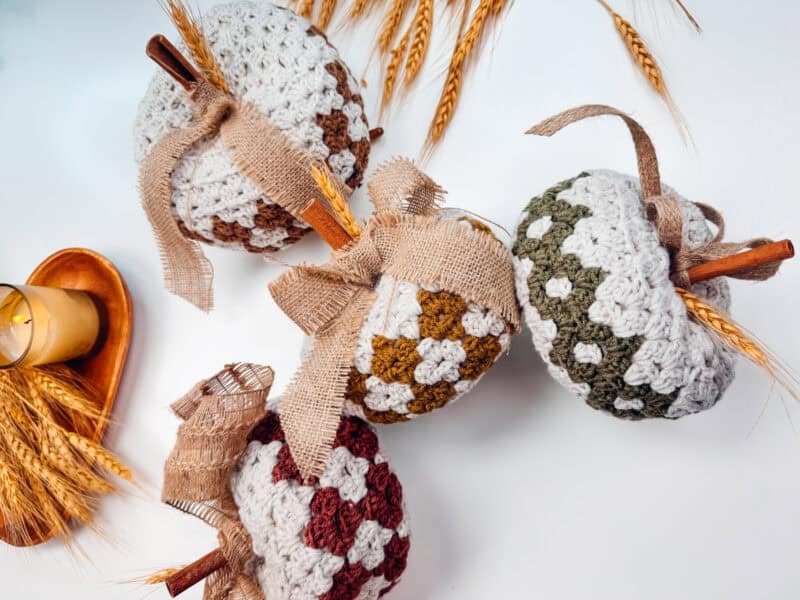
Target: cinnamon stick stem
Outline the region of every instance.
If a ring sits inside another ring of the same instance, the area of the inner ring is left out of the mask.
[[[315,199],[310,202],[300,213],[300,217],[305,221],[335,250],[339,249],[353,240],[348,233],[328,210],[323,203]]]
[[[792,242],[788,240],[774,242],[743,252],[695,266],[688,270],[689,279],[692,284],[722,276],[731,275],[750,267],[762,265],[767,263],[785,260],[794,256],[794,248]]]
[[[221,549],[217,548],[169,577],[165,582],[168,591],[171,597],[176,597],[197,583],[223,567],[227,564],[227,560],[224,555]]]
[[[191,91],[197,84],[201,77],[199,72],[194,67],[177,49],[165,36],[158,34],[152,37],[148,42],[146,48],[146,55],[155,62],[178,82],[186,91]]]

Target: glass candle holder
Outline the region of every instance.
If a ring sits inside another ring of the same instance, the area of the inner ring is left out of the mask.
[[[88,293],[79,291],[36,286],[0,284],[0,368],[5,368],[62,362],[85,355],[94,348],[100,330],[100,318],[96,304]]]

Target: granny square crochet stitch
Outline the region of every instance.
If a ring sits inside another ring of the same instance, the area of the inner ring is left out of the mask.
[[[556,185],[531,201],[523,213],[513,250],[518,298],[535,345],[554,377],[593,407],[623,418],[638,419],[648,417],[675,418],[707,409],[717,402],[734,377],[734,355],[701,325],[691,320],[669,277],[670,260],[667,251],[660,245],[656,231],[645,215],[638,180],[609,171],[593,171]],[[665,192],[679,197],[683,221],[683,238],[690,247],[700,246],[713,238],[698,207],[665,188]],[[692,286],[691,291],[721,310],[727,310],[730,303],[728,284],[722,277]]]
[[[403,509],[401,484],[379,452],[378,439],[371,427],[356,417],[343,417],[337,433],[332,454],[323,475],[304,486],[291,455],[277,413],[269,412],[250,435],[250,442],[232,477],[231,487],[241,521],[250,534],[256,560],[254,574],[265,597],[271,600],[374,600],[388,592],[396,583],[405,569],[409,546],[409,536]]]
[[[367,165],[370,148],[369,131],[358,84],[324,35],[302,18],[290,11],[264,1],[227,3],[213,7],[203,18],[204,31],[234,96],[244,102],[251,102],[275,125],[314,159],[325,161],[337,177],[351,187],[359,186]],[[220,139],[202,141],[184,155],[172,177],[172,210],[181,230],[186,237],[223,247],[258,253],[275,251],[296,241],[310,229],[267,197],[234,164]],[[135,127],[135,156],[140,164],[166,133],[191,126],[193,111],[185,90],[160,69],[154,77],[140,105]]]
[[[376,299],[360,330],[357,349],[347,389],[348,410],[373,422],[382,423],[402,422],[446,405],[468,392],[504,351],[508,350],[510,339],[510,327],[496,312],[445,290],[398,280],[384,274],[376,287]]]

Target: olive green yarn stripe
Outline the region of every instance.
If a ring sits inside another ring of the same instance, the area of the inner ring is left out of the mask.
[[[590,392],[586,402],[591,406],[625,418],[664,417],[677,396],[677,391],[667,395],[654,392],[649,385],[631,386],[623,379],[643,341],[641,336],[617,338],[608,326],[591,321],[587,312],[596,299],[596,291],[607,275],[600,268],[583,268],[577,256],[560,252],[563,243],[574,231],[575,226],[579,221],[592,215],[591,209],[582,205],[571,205],[566,201],[557,199],[558,194],[572,187],[575,181],[589,174],[583,173],[577,177],[560,183],[529,203],[526,216],[519,225],[513,252],[518,258],[529,258],[535,266],[528,279],[531,304],[536,308],[543,320],[553,320],[558,328],[549,357],[553,364],[566,370],[571,380],[577,384],[589,384]],[[580,363],[575,360],[574,347],[576,343],[595,344],[601,348],[602,358],[600,364]],[[568,278],[574,288],[566,299],[548,297],[545,292],[546,284],[552,278]],[[540,240],[527,238],[527,228],[533,221],[550,216],[553,224]],[[644,407],[641,411],[617,409],[613,404],[617,398],[643,401]]]

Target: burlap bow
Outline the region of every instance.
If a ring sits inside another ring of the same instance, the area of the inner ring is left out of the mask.
[[[443,190],[407,160],[395,160],[383,166],[369,183],[370,197],[377,210],[369,219],[358,240],[333,253],[331,260],[326,266],[298,266],[270,284],[270,290],[277,304],[307,333],[315,336],[312,348],[282,398],[280,410],[284,431],[294,459],[304,478],[323,473],[338,426],[359,331],[374,299],[374,287],[378,278],[384,274],[399,280],[440,287],[496,311],[516,330],[519,326],[519,315],[515,297],[513,268],[510,252],[490,234],[475,230],[460,222],[439,218],[437,202]]]
[[[201,141],[219,137],[229,152],[234,164],[259,187],[265,195],[295,216],[319,193],[311,172],[312,158],[297,146],[250,103],[241,104],[201,78],[189,95],[195,111],[193,127],[169,132],[155,146],[141,167],[140,180],[143,204],[159,247],[166,286],[173,293],[186,299],[206,312],[213,308],[212,269],[197,242],[187,239],[181,232],[172,214],[172,174],[187,151]]]
[[[528,134],[551,136],[569,124],[591,117],[603,115],[615,115],[624,120],[632,135],[636,151],[642,196],[648,218],[655,226],[660,243],[670,254],[670,278],[677,287],[688,288],[691,284],[688,272],[691,267],[728,256],[772,242],[769,238],[755,238],[739,243],[725,243],[721,241],[724,235],[724,219],[718,211],[706,204],[695,203],[706,219],[718,228],[717,234],[710,242],[698,247],[691,247],[685,241],[683,234],[683,221],[679,201],[671,193],[663,196],[657,159],[653,143],[642,127],[628,115],[611,107],[602,105],[585,105],[565,111],[545,120],[528,130]],[[736,278],[752,280],[763,280],[773,276],[780,266],[780,261],[748,267],[728,275]]]
[[[644,199],[648,217],[655,225],[661,244],[668,250],[671,260],[671,280],[678,287],[686,289],[692,285],[688,272],[692,267],[773,242],[768,238],[753,238],[739,243],[722,242],[725,230],[725,224],[722,216],[715,208],[703,203],[694,203],[706,219],[717,227],[717,233],[711,241],[698,247],[691,247],[684,242],[682,217],[678,200],[674,195],[661,195]],[[776,274],[780,266],[780,261],[752,266],[728,274],[729,277],[747,280],[765,280]]]
[[[230,489],[230,481],[233,470],[246,447],[248,436],[252,429],[266,414],[266,402],[273,379],[273,372],[269,367],[247,364],[235,364],[227,367],[209,380],[201,381],[171,408],[184,422],[179,429],[175,446],[165,465],[162,501],[199,518],[218,530],[220,548],[226,560],[226,565],[206,578],[204,600],[264,600],[263,593],[246,572],[247,563],[253,558],[251,539],[241,522]]]

